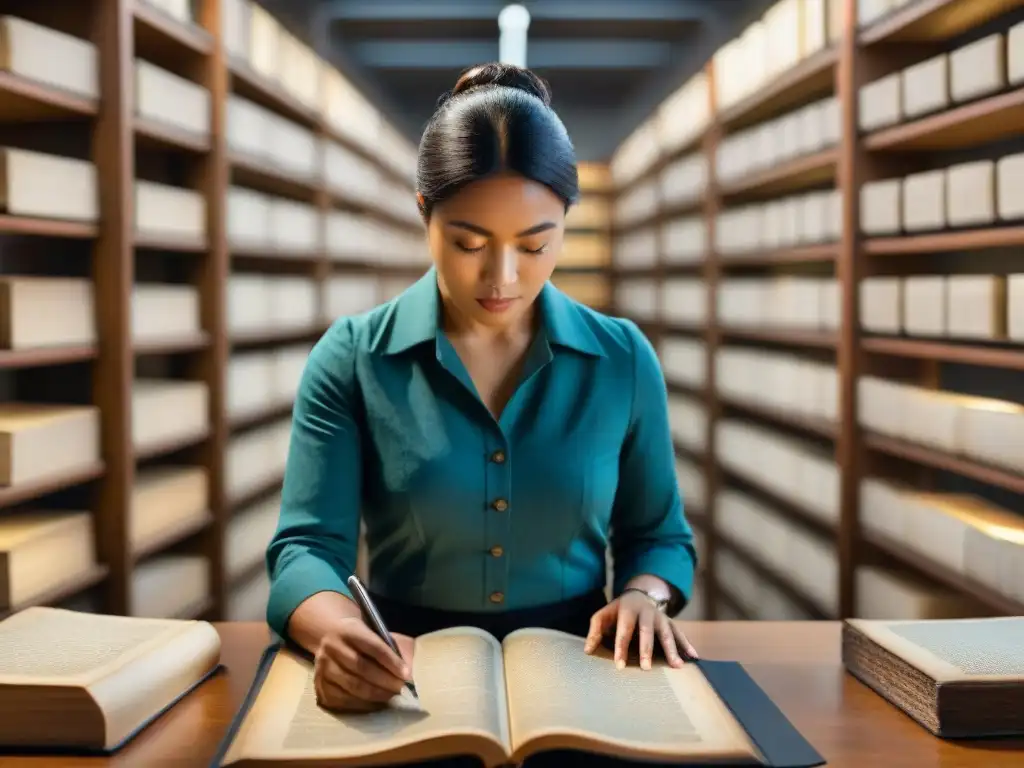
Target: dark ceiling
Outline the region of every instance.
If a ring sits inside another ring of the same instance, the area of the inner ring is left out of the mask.
[[[550,83],[555,104],[576,144],[581,160],[604,160],[621,139],[721,44],[757,15],[765,0],[521,0],[531,13],[526,64]],[[433,110],[438,97],[454,84],[460,72],[469,66],[498,58],[498,15],[508,0],[258,0],[290,28],[338,66],[414,141]]]

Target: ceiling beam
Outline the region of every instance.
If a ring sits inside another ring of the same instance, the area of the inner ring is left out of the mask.
[[[722,10],[716,6],[727,5],[730,0],[719,0],[713,4],[705,0],[545,0],[541,2],[522,1],[534,20],[654,22],[701,21]],[[331,0],[322,4],[322,16],[333,21],[427,21],[496,20],[499,12],[508,4],[510,0],[439,0],[433,3],[422,0]]]
[[[528,42],[526,66],[536,69],[568,69],[575,70],[608,69],[651,69],[663,65],[672,52],[672,44],[654,41],[592,40],[535,40]],[[347,48],[361,66],[371,69],[442,69],[463,68],[484,62],[497,60],[499,51],[498,41],[447,40],[397,41],[384,39],[349,43]]]

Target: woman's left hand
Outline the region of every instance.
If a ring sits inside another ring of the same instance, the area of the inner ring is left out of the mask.
[[[595,613],[591,619],[589,632],[585,644],[585,653],[593,653],[600,645],[603,637],[615,627],[614,658],[617,668],[622,669],[626,665],[631,641],[635,632],[639,631],[639,653],[641,667],[646,670],[651,668],[655,636],[659,640],[670,666],[681,667],[684,663],[683,657],[697,659],[697,654],[677,623],[656,608],[651,600],[637,592],[626,592]]]

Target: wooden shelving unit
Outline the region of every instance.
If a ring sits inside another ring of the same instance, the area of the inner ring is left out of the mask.
[[[1013,0],[891,0],[887,3],[830,0],[825,19],[796,13],[788,31],[771,11],[726,45],[623,143],[610,164],[616,185],[613,238],[614,312],[635,318],[659,349],[667,379],[673,429],[688,512],[705,545],[700,605],[707,618],[830,618],[872,614],[893,617],[1024,613],[1024,461],[1015,462],[1010,447],[1024,441],[1024,330],[1013,325],[1024,308],[1024,289],[1011,288],[1010,276],[1023,273],[1024,218],[999,196],[1020,195],[989,164],[967,183],[944,169],[1022,153],[1024,128],[1024,3]],[[907,70],[930,60],[935,102],[925,114],[903,99],[904,90],[922,97],[928,89]],[[763,66],[752,66],[745,41],[757,37],[770,51]],[[994,515],[986,524],[954,494],[969,494]],[[908,187],[902,180],[928,171],[942,188]],[[878,191],[884,181],[900,180],[894,206],[887,206]],[[970,274],[995,288],[952,294]],[[897,85],[886,93],[862,89],[888,77]],[[941,327],[925,332],[919,317],[932,312]],[[920,276],[940,277],[926,294]],[[981,210],[969,224],[961,215],[964,208]],[[798,43],[771,45],[771,35]],[[942,201],[929,209],[924,192]],[[643,236],[658,247],[637,248]],[[912,594],[901,603],[884,595]]]
[[[31,196],[13,170],[6,170],[5,208],[0,218],[5,275],[87,278],[95,313],[95,332],[89,341],[8,344],[0,353],[6,400],[92,405],[98,430],[97,458],[0,488],[0,546],[12,515],[41,510],[89,510],[92,564],[52,558],[60,576],[0,597],[0,618],[31,604],[57,604],[109,613],[258,619],[267,513],[280,489],[293,393],[305,354],[337,314],[371,307],[420,276],[428,263],[413,195],[414,150],[378,114],[374,142],[364,141],[338,115],[364,120],[372,109],[330,64],[249,0],[200,0],[187,4],[148,0],[55,0],[45,3],[7,3],[5,19],[63,36],[64,43],[95,62],[95,93],[90,96],[19,69],[20,59],[0,74],[1,145],[87,161],[95,171],[95,189],[67,191],[95,197],[95,216],[66,217],[17,209]],[[263,125],[273,125],[277,162],[239,150],[236,99],[263,109]],[[233,211],[232,189],[259,192],[276,206],[270,229],[274,242],[241,243],[236,230],[259,220]],[[142,404],[139,386],[143,379],[179,385],[199,399],[202,425],[184,431],[189,414],[172,400]],[[277,286],[299,277],[302,287],[278,314],[235,286],[239,277],[257,277]],[[193,302],[183,315],[139,303],[138,286],[175,287]],[[175,114],[151,112],[154,96],[136,72],[136,59],[159,69]],[[348,227],[373,226],[376,245],[351,254],[343,246]],[[273,379],[277,398],[239,406],[239,378],[257,390]],[[251,46],[251,31],[258,23],[288,55]],[[192,327],[138,337],[138,324],[158,320],[187,325]],[[279,365],[263,378],[235,366],[256,356]],[[313,247],[292,247],[280,237],[302,229],[309,217]],[[168,433],[138,444],[138,431],[162,414]],[[165,202],[155,209],[137,188],[137,179],[161,186]],[[267,472],[238,480],[259,452]],[[290,88],[305,66],[318,88]],[[238,322],[239,307],[264,318],[262,327]],[[190,130],[178,119],[203,114],[201,130]],[[15,443],[24,437],[5,415],[2,426]],[[160,486],[161,473],[176,472],[183,485]],[[307,174],[297,170],[310,146],[316,158]],[[256,532],[247,545],[234,534],[248,525]],[[64,201],[62,184],[49,180],[53,199]],[[375,197],[367,192],[367,177],[382,191]],[[167,518],[154,529],[157,506]],[[262,524],[250,514],[263,505]],[[188,4],[191,18],[174,15]]]

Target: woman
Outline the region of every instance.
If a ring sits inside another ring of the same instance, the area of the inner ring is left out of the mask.
[[[657,644],[676,666],[696,653],[669,617],[682,608],[691,591],[696,557],[677,486],[664,383],[654,350],[634,324],[599,314],[563,295],[549,282],[562,246],[566,212],[579,196],[574,151],[544,83],[527,70],[491,63],[467,71],[442,101],[422,136],[418,165],[418,198],[435,266],[403,294],[366,314],[339,319],[316,345],[308,360],[297,398],[279,527],[267,551],[272,584],[267,617],[273,629],[314,654],[316,691],[322,706],[343,711],[378,706],[399,691],[410,672],[365,625],[345,583],[355,567],[360,518],[365,522],[371,572],[370,591],[408,661],[413,636],[448,626],[477,625],[499,638],[521,626],[544,626],[587,636],[586,652],[593,652],[604,636],[614,635],[615,662],[623,667],[630,642],[638,634],[640,665],[647,669]],[[615,570],[615,599],[607,604],[603,591],[609,530]]]

